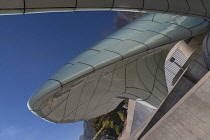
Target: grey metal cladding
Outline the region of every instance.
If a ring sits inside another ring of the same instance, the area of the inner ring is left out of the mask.
[[[206,13],[204,17],[210,17],[210,10],[209,5],[210,7],[210,1],[208,0],[200,0],[203,2],[204,8],[206,11]],[[197,14],[198,14],[198,13],[197,12]]]
[[[73,65],[69,64],[64,65],[58,72],[53,75],[50,79],[58,80],[59,81],[63,84],[65,84],[75,79],[80,77],[81,76],[89,73],[94,71],[94,68],[88,65],[83,64],[79,63],[77,63]]]
[[[175,12],[175,13],[179,12],[184,14],[188,14],[190,10],[190,8],[187,0],[175,0],[177,1],[172,0],[168,0],[169,4],[169,6],[168,11],[171,12]]]
[[[76,4],[76,0],[58,0],[60,1],[54,0],[53,1],[51,0],[22,0],[23,3],[24,1],[24,13],[36,13],[51,12],[55,12],[70,11],[74,11],[75,9]]]
[[[197,15],[198,12],[200,15],[206,16],[207,12],[207,11],[202,0],[195,0],[191,1],[193,0],[190,1],[188,0],[188,2],[190,9],[189,14],[196,15]]]
[[[147,46],[141,43],[135,41],[129,40],[125,40],[113,46],[109,47],[106,48],[107,51],[112,51],[120,54],[120,56],[121,54],[124,60],[126,58],[132,56],[139,53],[136,52],[142,52],[147,51],[148,47],[147,49]]]
[[[42,0],[43,1],[37,0],[1,0],[0,3],[0,14],[4,15],[5,14],[18,14],[33,13],[54,12],[82,10],[116,10],[139,11],[150,11],[162,13],[169,13],[181,15],[187,14],[188,15],[201,17],[208,18],[210,17],[210,4],[209,0],[175,0],[177,1],[171,0],[154,0],[156,1],[148,0],[88,0],[90,1],[82,0]]]
[[[56,73],[39,89],[35,93],[31,98],[28,104],[29,107],[32,112],[46,120],[55,123],[68,123],[78,121],[85,120],[102,115],[111,111],[125,98],[130,98],[138,100],[147,105],[153,108],[158,107],[168,93],[167,86],[165,79],[165,73],[164,69],[166,56],[170,49],[175,45],[177,40],[181,40],[191,37],[194,33],[199,34],[209,27],[209,23],[203,19],[180,16],[173,16],[165,14],[148,14],[138,20],[126,26],[95,45],[65,65]],[[145,31],[145,26],[138,26],[147,19],[149,27]],[[196,28],[203,29],[201,30],[196,30]],[[127,32],[128,34],[123,34]]]
[[[5,14],[19,14],[32,13],[55,12],[65,11],[86,10],[117,10],[140,11],[150,11],[162,13],[169,13],[181,15],[185,15],[184,14],[201,17],[208,18],[210,17],[210,1],[208,0],[175,0],[177,1],[171,0],[154,0],[156,1],[148,0],[88,0],[90,1],[82,0],[42,0],[43,1],[37,0],[1,0],[0,3],[0,14],[4,15]]]
[[[76,6],[77,10],[79,8],[87,8],[94,9],[92,8],[102,9],[100,10],[107,9],[105,8],[111,9],[111,8],[113,5],[113,0],[87,0],[89,1],[85,0],[77,0],[77,4]]]
[[[36,9],[43,8],[41,9],[46,8],[47,10],[48,6],[50,9],[51,7],[54,8],[60,8],[65,7],[63,8],[70,7],[75,7],[76,5],[76,0],[58,0],[60,1],[54,0],[25,0],[25,7],[28,9],[34,9],[38,8]],[[21,2],[23,2],[22,0]]]
[[[24,7],[23,1],[21,0],[9,0],[11,1],[5,0],[1,0],[0,3],[1,3],[0,6],[1,9],[5,9],[9,8],[8,9],[13,8],[16,9],[14,8],[19,9],[23,9]]]
[[[144,3],[144,9],[147,10],[154,10],[167,11],[169,6],[168,3],[168,1],[166,0],[157,0],[159,1],[155,0],[157,1],[151,0],[145,0]]]
[[[45,82],[36,92],[36,94],[34,94],[33,98],[30,99],[28,103],[29,110],[39,110],[43,103],[44,102],[40,100],[43,100],[41,99],[48,98],[56,93],[57,89],[59,91],[61,88],[61,84],[57,81],[53,80],[49,80]],[[43,94],[43,93],[49,93],[44,95]]]
[[[114,0],[114,3],[113,8],[120,8],[131,9],[129,8],[136,9],[142,9],[143,5],[143,0]]]

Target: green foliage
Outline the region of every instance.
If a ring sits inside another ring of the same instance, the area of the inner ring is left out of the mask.
[[[122,122],[123,120],[123,122],[127,119],[124,117],[126,117],[124,112],[125,111],[121,110],[117,112]]]
[[[92,140],[96,140],[100,133],[102,133],[103,130],[110,125],[110,121],[108,120],[106,120],[102,122],[102,127],[96,134],[92,139]]]
[[[126,99],[124,100],[123,101],[126,106],[128,106],[129,100],[130,99]]]
[[[122,133],[122,129],[124,129],[118,125],[115,127],[115,131],[117,135],[120,135]]]
[[[91,126],[97,131],[95,132],[101,132],[102,130],[103,129],[108,135],[117,137],[118,136],[121,134],[124,126],[123,125],[127,115],[126,112],[126,110],[122,107],[127,101],[123,102],[116,108],[116,109],[111,112],[98,117],[94,118]]]
[[[115,125],[114,126],[114,121],[111,121],[110,124],[110,128],[114,129]]]

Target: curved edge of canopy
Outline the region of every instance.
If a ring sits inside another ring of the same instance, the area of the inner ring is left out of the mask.
[[[197,17],[208,18],[210,17],[210,6],[207,0],[175,0],[177,1],[169,0],[114,0],[59,0],[61,1],[53,0],[44,0],[40,1],[28,0],[15,0],[11,1],[3,0],[0,3],[0,14],[3,15],[15,14],[36,13],[54,12],[75,11],[81,11],[86,10],[84,11],[91,10],[91,11],[98,10],[103,10],[126,11],[148,11],[160,13],[166,13],[178,15],[197,16]]]
[[[35,92],[28,102],[29,109],[38,116],[48,121],[55,123],[67,123],[90,119],[102,115],[111,111],[117,107],[122,100],[127,98],[136,100],[147,103],[156,108],[164,100],[168,93],[164,69],[166,56],[171,48],[180,40],[186,39],[202,33],[209,28],[209,22],[204,19],[181,16],[176,16],[164,14],[147,14],[147,15],[124,27],[118,31],[92,47],[65,65]]]

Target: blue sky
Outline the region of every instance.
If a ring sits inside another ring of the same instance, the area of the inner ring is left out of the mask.
[[[56,124],[52,124],[44,121],[33,114],[28,110],[26,105],[28,100],[35,90],[63,65],[83,51],[103,38],[100,34],[102,30],[110,29],[114,29],[113,20],[116,13],[114,12],[71,12],[69,13],[58,13],[36,14],[9,16],[0,16],[0,76],[1,80],[0,87],[0,107],[1,111],[0,116],[0,140],[77,140],[83,132],[83,122],[81,122],[70,124],[64,124],[60,125]]]

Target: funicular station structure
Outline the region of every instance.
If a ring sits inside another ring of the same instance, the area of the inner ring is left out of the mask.
[[[199,139],[206,140],[209,138],[210,126],[210,73],[208,72],[210,67],[210,46],[209,33],[210,25],[208,20],[210,17],[210,0],[104,0],[1,0],[0,3],[0,15],[52,12],[88,10],[110,10],[119,11],[123,10],[130,11],[146,11],[147,14],[119,30],[91,47],[77,57],[66,64],[40,87],[29,100],[28,107],[32,112],[43,119],[51,122],[60,124],[86,120],[105,114],[113,110],[120,104],[123,99],[132,99],[157,110],[138,131],[132,136],[128,139],[164,140],[195,140]]]

